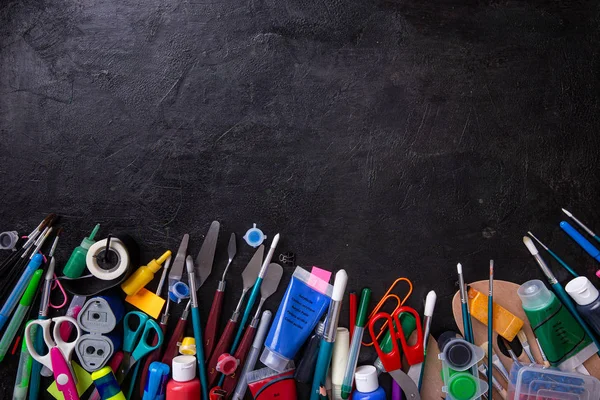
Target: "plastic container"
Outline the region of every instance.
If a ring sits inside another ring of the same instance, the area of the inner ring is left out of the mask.
[[[580,314],[593,330],[600,336],[600,293],[586,277],[577,277],[569,282],[566,286],[565,289],[577,304],[577,309]]]
[[[171,251],[167,250],[160,258],[151,260],[146,266],[139,267],[121,286],[122,290],[129,296],[134,296],[154,278],[154,274],[160,269],[162,265],[171,255]]]
[[[442,376],[444,384],[441,390],[449,395],[445,399],[464,400],[470,400],[477,399],[488,390],[488,383],[478,378],[477,363],[482,360],[485,354],[484,350],[472,344],[461,338],[453,338],[440,343],[442,353],[438,354],[438,359],[442,360]]]
[[[75,248],[65,266],[63,270],[63,274],[69,278],[79,278],[82,274],[86,267],[86,258],[89,248],[95,243],[94,238],[100,227],[98,223],[89,236],[84,238],[79,246]]]
[[[517,293],[521,299],[523,309],[538,340],[549,362],[554,366],[558,366],[562,369],[573,369],[581,363],[575,357],[578,353],[586,349],[592,342],[585,332],[568,310],[552,292],[548,290],[541,280],[530,280],[520,286]]]
[[[352,400],[386,400],[386,394],[384,389],[379,386],[377,369],[374,366],[368,365],[356,367],[355,376],[355,383],[356,389],[352,394]]]
[[[554,400],[600,400],[600,381],[596,378],[589,376],[557,370],[552,368],[543,368],[539,366],[520,366],[515,363],[511,371],[510,380],[507,398],[511,399],[528,400],[537,400],[541,399]]]
[[[185,356],[178,356],[173,358],[172,363],[172,379],[167,383],[166,400],[197,400],[201,398],[201,387],[199,379],[196,376],[196,368],[197,362],[196,357],[184,355]]]

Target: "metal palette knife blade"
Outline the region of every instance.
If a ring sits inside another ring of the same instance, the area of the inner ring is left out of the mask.
[[[220,225],[219,221],[213,221],[211,224],[201,248],[195,261],[195,270],[197,289],[201,287],[211,273],[215,254]]]

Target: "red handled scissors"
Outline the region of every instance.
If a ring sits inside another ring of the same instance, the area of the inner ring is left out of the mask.
[[[417,387],[420,373],[424,359],[423,333],[420,316],[415,309],[407,306],[401,306],[394,311],[392,315],[384,312],[378,313],[372,317],[369,323],[369,331],[372,337],[376,337],[375,326],[377,321],[384,319],[383,329],[389,329],[391,336],[392,350],[387,353],[382,350],[380,345],[375,339],[374,346],[376,351],[385,369],[400,386],[408,399],[415,400],[420,399],[419,391]],[[404,312],[410,313],[415,317],[416,323],[417,340],[415,344],[411,346],[408,345],[399,319],[399,315]],[[399,339],[409,367],[408,375],[402,371],[401,353],[398,344]]]

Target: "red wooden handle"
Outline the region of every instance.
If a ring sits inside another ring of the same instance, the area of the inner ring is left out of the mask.
[[[222,389],[228,393],[227,398],[231,398],[236,386],[240,376],[240,373],[242,369],[249,351],[253,342],[256,331],[256,327],[249,326],[244,334],[239,346],[235,353],[234,357],[240,361],[236,370],[232,375],[226,376],[223,384]]]
[[[140,386],[140,396],[143,397],[143,394],[150,364],[155,361],[159,360],[161,353],[161,349],[160,347],[153,351],[147,356],[146,361],[143,367],[142,372]],[[158,336],[154,335],[152,342],[152,347],[158,343]],[[166,333],[166,325],[161,323],[160,326],[164,336]]]
[[[227,324],[213,352],[213,353],[209,359],[207,371],[208,377],[209,388],[211,388],[216,384],[219,373],[216,369],[217,362],[219,357],[224,353],[228,351],[232,343],[234,335],[237,322],[230,319]]]
[[[217,336],[217,332],[223,301],[224,295],[224,291],[217,290],[214,297],[205,329],[204,336],[204,347],[205,355],[211,355],[215,345],[215,340]]]
[[[187,319],[179,319],[175,329],[168,344],[163,355],[161,362],[169,366],[173,365],[172,364],[172,359],[177,355],[178,351],[178,345],[183,339],[186,323]]]

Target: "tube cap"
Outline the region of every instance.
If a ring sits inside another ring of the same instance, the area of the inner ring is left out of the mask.
[[[216,370],[224,374],[225,375],[229,375],[233,374],[236,370],[240,361],[233,356],[227,353],[220,355],[216,366]]]
[[[262,231],[263,230],[258,229],[256,224],[253,224],[253,227],[249,229],[243,237],[247,244],[255,248],[261,245],[266,238],[266,237]]]
[[[520,286],[517,293],[521,299],[523,308],[528,309],[539,309],[544,307],[552,301],[553,297],[552,293],[548,290],[542,281],[538,280],[530,280]]]
[[[172,376],[173,380],[180,382],[185,382],[190,381],[194,379],[196,375],[196,370],[197,360],[195,356],[182,355],[173,358],[172,363]]]
[[[278,372],[284,372],[287,368],[287,366],[290,360],[265,346],[265,347],[261,355],[260,360],[264,365]]]
[[[369,393],[374,391],[379,388],[378,376],[377,371],[375,367],[371,365],[364,365],[356,368],[355,373],[356,391],[363,393]]]
[[[577,304],[582,305],[587,305],[595,301],[599,297],[599,292],[589,280],[587,277],[580,276],[574,279],[567,283],[565,288],[566,292],[570,295]]]

